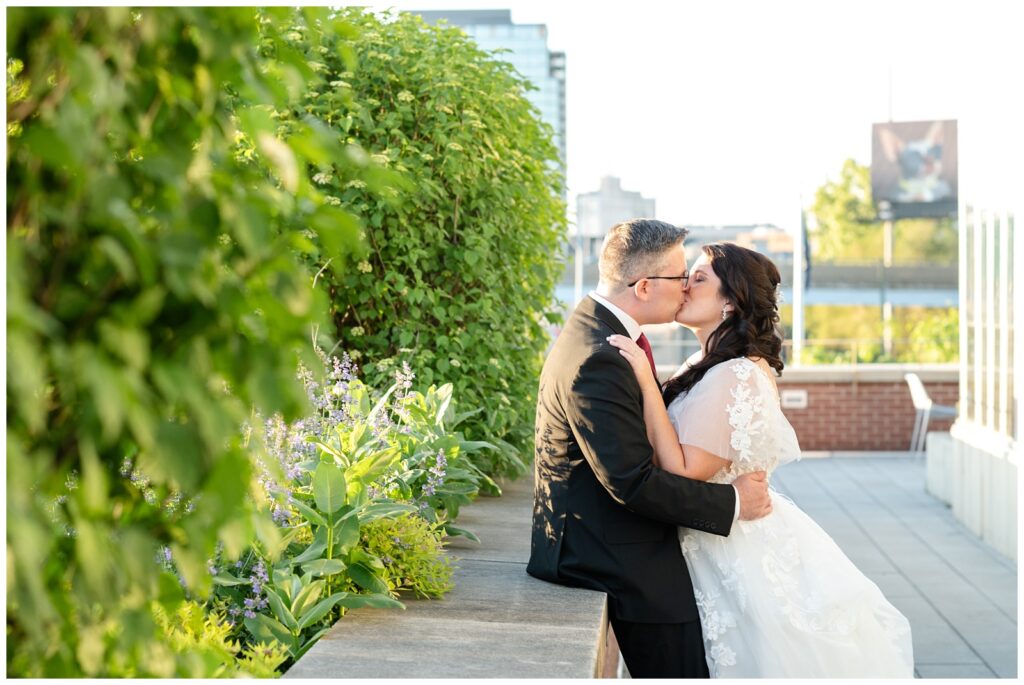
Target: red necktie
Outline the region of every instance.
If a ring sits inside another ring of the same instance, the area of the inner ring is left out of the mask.
[[[637,345],[645,352],[656,380],[657,380],[657,372],[652,350],[651,346],[645,335],[642,332],[637,341]]]

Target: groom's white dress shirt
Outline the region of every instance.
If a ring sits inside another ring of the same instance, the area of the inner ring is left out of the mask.
[[[635,342],[643,332],[641,327],[634,318],[621,309],[604,298],[595,291],[590,291],[589,296],[594,300],[611,311],[627,330],[631,339]],[[736,493],[736,500],[733,524],[738,520],[740,512],[740,502],[738,490],[733,486]]]

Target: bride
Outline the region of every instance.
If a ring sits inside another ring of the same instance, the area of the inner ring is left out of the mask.
[[[757,521],[738,521],[728,538],[680,528],[681,547],[693,579],[709,669],[715,678],[772,677],[914,677],[910,624],[811,518],[785,497],[773,491],[773,513]],[[727,484],[742,474],[763,469],[770,475],[775,468],[800,457],[796,435],[781,410],[771,369],[783,370],[776,290],[781,280],[776,266],[761,254],[732,244],[711,244],[694,263],[676,321],[695,332],[702,347],[661,390],[644,351],[626,336],[613,335],[609,340],[631,364],[643,391],[645,421],[658,466],[681,476]]]

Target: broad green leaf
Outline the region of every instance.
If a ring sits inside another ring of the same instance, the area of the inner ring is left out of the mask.
[[[359,542],[361,520],[355,516],[348,516],[337,522],[334,528],[334,551],[337,556],[345,555],[351,547]]]
[[[374,502],[366,506],[359,510],[359,518],[361,525],[381,518],[394,518],[403,514],[409,514],[417,512],[417,506],[394,502]]]
[[[340,509],[345,504],[346,494],[345,475],[341,468],[331,463],[321,462],[314,473],[312,481],[314,498],[319,510],[327,514],[332,514]]]
[[[300,622],[306,613],[320,598],[320,596],[326,586],[325,580],[313,580],[304,585],[300,591],[295,596],[291,608],[292,613]]]
[[[351,464],[345,471],[346,477],[350,483],[366,483],[373,482],[393,464],[400,456],[396,449],[389,447],[387,448],[379,449]]]
[[[275,619],[263,614],[258,614],[253,618],[245,618],[243,623],[256,640],[271,643],[278,642],[286,646],[290,651],[294,651],[297,642],[294,636],[285,626]]]
[[[333,447],[319,440],[313,439],[312,442],[318,446],[322,451],[343,462],[343,463],[347,463],[347,458],[340,452]]]
[[[307,611],[302,617],[298,624],[300,629],[304,629],[314,624],[328,614],[337,604],[341,600],[349,596],[348,593],[343,592],[336,593],[320,601]]]
[[[453,537],[459,536],[464,537],[474,542],[480,543],[480,539],[472,532],[466,529],[458,527],[446,522],[443,526],[443,529],[446,535]]]
[[[478,491],[478,486],[468,483],[450,482],[446,482],[436,488],[436,492],[440,494],[461,495],[475,495]]]
[[[294,507],[311,523],[320,526],[328,526],[327,520],[319,513],[307,505],[296,499],[290,505]]]
[[[483,407],[478,407],[474,409],[462,412],[456,413],[452,419],[446,423],[449,429],[453,429],[467,419],[480,413],[486,409]]]
[[[274,586],[281,588],[286,594],[290,591],[291,581],[295,576],[290,566],[279,566],[273,568],[270,574],[270,578]]]
[[[302,570],[313,576],[317,576],[334,575],[340,573],[346,569],[345,563],[338,559],[320,559],[302,564]]]
[[[313,540],[304,551],[290,560],[291,564],[302,564],[316,559],[321,557],[327,546],[327,532],[326,521],[316,529]]]
[[[462,440],[458,443],[461,452],[470,453],[484,449],[497,450],[497,446],[485,441],[468,441]]]
[[[130,367],[139,370],[144,369],[149,362],[150,344],[149,338],[145,330],[124,326],[109,320],[103,320],[98,323],[99,334],[107,350],[123,359]]]
[[[295,631],[299,630],[297,621],[280,596],[272,587],[265,594],[270,606],[278,620],[291,630]]]
[[[80,371],[84,385],[89,389],[94,407],[102,427],[101,444],[106,445],[113,441],[120,431],[124,420],[125,408],[118,381],[119,371],[107,362],[101,352],[89,345],[80,345],[77,350],[77,361],[80,365]]]
[[[380,608],[393,608],[404,609],[405,607],[402,603],[383,593],[376,593],[378,594],[356,595],[351,594],[344,598],[338,601],[338,605],[351,609],[363,607]]]
[[[330,630],[331,626],[326,626],[307,638],[303,645],[298,649],[294,655],[295,662],[299,659],[325,634]]]
[[[107,473],[100,461],[97,451],[91,440],[86,439],[81,442],[80,447],[82,466],[82,476],[80,496],[84,511],[91,516],[101,515],[107,511],[109,490]]]
[[[451,383],[446,383],[436,390],[440,403],[436,410],[435,421],[438,426],[443,425],[448,408],[452,400],[452,395],[453,387]]]
[[[347,573],[358,586],[373,593],[384,594],[388,594],[388,588],[385,582],[366,565],[361,562],[348,566]]]

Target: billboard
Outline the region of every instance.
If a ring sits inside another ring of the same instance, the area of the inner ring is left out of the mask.
[[[872,128],[872,149],[871,182],[873,199],[882,219],[889,210],[892,218],[915,217],[939,217],[957,215],[957,125],[955,120],[940,121],[896,122],[874,124]]]

